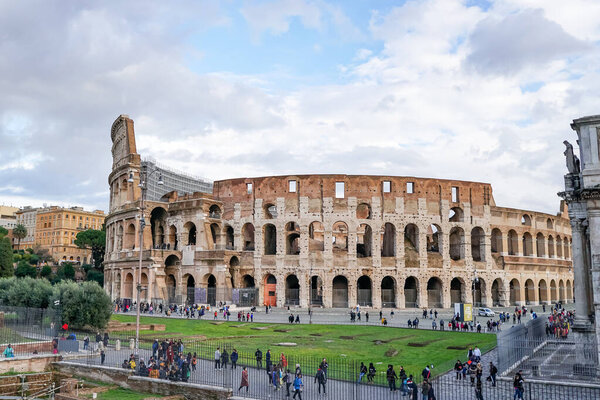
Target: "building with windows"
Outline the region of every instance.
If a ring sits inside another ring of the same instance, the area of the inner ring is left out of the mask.
[[[473,302],[478,305],[520,305],[570,301],[573,297],[573,273],[571,269],[571,230],[564,202],[556,215],[496,206],[490,184],[464,181],[391,176],[299,175],[230,179],[213,182],[212,192],[181,193],[166,190],[145,203],[141,284],[141,301],[172,303],[214,303],[222,301],[244,304],[283,306],[288,305],[338,307],[448,307],[457,302]],[[105,288],[114,300],[135,301],[140,251],[140,183],[141,157],[136,151],[133,122],[128,116],[119,116],[111,128],[113,165],[109,180],[111,191],[110,212],[106,219],[107,243],[105,262]]]
[[[37,212],[42,208],[35,208],[30,206],[26,206],[19,209],[16,213],[16,218],[17,224],[21,224],[26,228],[27,232],[27,236],[21,240],[19,244],[15,241],[14,249],[23,249],[32,248],[35,243],[36,236]]]
[[[78,264],[86,264],[92,262],[91,251],[77,247],[74,243],[77,233],[89,229],[101,230],[106,216],[102,210],[86,211],[81,207],[75,207],[65,208],[57,206],[43,207],[36,210],[35,238],[34,243],[48,249],[50,254],[54,260],[60,263],[65,262],[70,262]]]
[[[0,205],[0,226],[12,231],[17,224],[17,219],[15,214],[19,209],[15,207],[7,206]]]

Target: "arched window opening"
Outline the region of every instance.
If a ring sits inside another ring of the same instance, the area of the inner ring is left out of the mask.
[[[372,255],[372,230],[370,226],[366,224],[361,224],[357,230],[357,247],[356,252],[358,258],[371,257]]]
[[[521,217],[521,224],[525,226],[531,226],[531,219],[529,215],[525,214]]]
[[[276,219],[277,217],[277,208],[274,204],[268,203],[264,205],[264,218],[267,219]]]
[[[166,228],[167,211],[161,207],[157,207],[152,210],[151,215],[151,224],[152,242],[153,248],[158,249],[162,248],[162,247],[165,242],[165,237],[164,233]]]
[[[286,278],[285,305],[299,305],[299,293],[300,287],[298,279],[295,275],[290,275]]]
[[[563,245],[562,240],[560,236],[557,236],[556,241],[556,254],[557,258],[562,258],[562,253]]]
[[[498,228],[494,228],[492,231],[491,242],[491,249],[492,253],[502,253],[503,251],[503,238],[502,233]]]
[[[333,279],[332,286],[332,306],[335,308],[348,308],[348,282],[346,277],[342,276],[337,276]]]
[[[545,240],[544,236],[541,232],[536,235],[536,253],[537,257],[545,257]]]
[[[518,280],[517,279],[513,279],[509,284],[510,296],[510,305],[513,306],[518,305],[516,306],[521,305],[521,301],[520,284]]]
[[[299,255],[300,253],[300,245],[299,247],[300,234],[296,233],[290,233],[292,234],[288,234],[287,238],[286,249],[286,254],[289,255]]]
[[[246,223],[243,227],[242,229],[243,245],[243,250],[246,251],[254,251],[255,247],[255,232],[254,225],[250,223]]]
[[[554,239],[552,235],[549,235],[548,240],[548,257],[550,258],[554,258],[555,254],[555,246]]]
[[[277,231],[275,225],[271,224],[266,224],[263,229],[264,243],[264,255],[275,255],[277,250]]]
[[[405,306],[407,308],[419,308],[418,301],[418,282],[416,278],[411,276],[406,279],[404,284]]]
[[[387,308],[396,308],[396,303],[395,296],[396,298],[395,287],[395,279],[389,276],[383,278],[381,285],[381,299],[382,307]]]
[[[211,205],[211,207],[209,209],[209,218],[218,219],[222,218],[221,217],[221,211],[220,207],[215,204],[216,205]]]
[[[531,234],[529,232],[525,232],[522,239],[523,245],[523,256],[532,256],[533,254],[533,243]]]
[[[440,279],[436,277],[432,277],[434,278],[430,278],[427,284],[428,306],[430,308],[439,308],[443,307],[442,298],[442,283]]]
[[[464,220],[464,213],[461,207],[454,207],[449,210],[449,222],[463,222]]]
[[[394,225],[390,223],[385,223],[384,228],[382,234],[382,242],[381,257],[394,257],[396,254],[396,230]]]
[[[517,234],[514,230],[510,230],[508,233],[508,254],[511,255],[517,255],[518,249],[518,238]]]
[[[332,233],[332,242],[334,251],[347,251],[348,247],[348,228],[346,223],[340,221],[333,224]]]
[[[464,236],[464,230],[459,227],[454,227],[450,232],[449,240],[450,244],[450,256],[452,260],[459,260],[464,259],[465,255]]]
[[[226,249],[229,250],[234,250],[235,248],[235,240],[234,231],[233,227],[227,225],[226,230]]]
[[[533,282],[531,279],[527,279],[525,283],[525,303],[527,304],[531,304],[535,299],[535,287]]]
[[[167,244],[168,249],[172,248],[174,250],[178,250],[178,245],[177,228],[173,225],[172,224],[169,228],[168,245]]]
[[[474,227],[471,232],[471,248],[472,260],[480,262],[485,260],[485,234],[484,230],[480,227]]]
[[[371,291],[372,293],[372,284],[371,279],[367,276],[363,275],[358,279],[357,284],[357,301],[360,306],[365,306],[370,307],[372,304]]]
[[[210,225],[210,226],[212,241],[214,247],[212,248],[216,249],[220,249],[220,239],[221,229],[218,224],[214,223]]]
[[[548,218],[547,221],[547,229],[549,230],[553,230],[553,226],[554,226],[552,219]]]
[[[441,229],[438,225],[432,224],[428,226],[427,239],[427,251],[434,253],[441,253],[442,249],[442,240]]]
[[[311,279],[310,292],[311,290],[310,297],[310,305],[316,305],[323,306],[323,284],[322,279],[318,276],[312,276]]]
[[[460,278],[455,278],[451,280],[450,286],[451,302],[451,306],[452,306],[456,303],[460,303],[464,302],[463,287],[463,283]]]
[[[196,245],[196,239],[197,233],[195,224],[191,222],[187,222],[184,226],[184,227],[187,232],[187,245]]]
[[[318,221],[314,221],[309,226],[309,251],[324,251],[324,233],[323,224]]]

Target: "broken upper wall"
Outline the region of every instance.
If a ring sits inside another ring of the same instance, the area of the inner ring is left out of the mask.
[[[300,198],[307,198],[308,213],[321,213],[324,206],[323,199],[332,199],[333,210],[347,208],[349,198],[355,198],[357,205],[379,203],[384,214],[396,212],[399,198],[403,198],[403,206],[406,213],[417,213],[419,199],[426,199],[427,214],[439,214],[441,201],[447,201],[450,208],[466,203],[470,203],[472,216],[483,216],[485,205],[495,206],[490,184],[484,183],[437,179],[409,177],[353,175],[290,175],[250,178],[243,178],[215,181],[213,191],[215,197],[224,203],[224,219],[231,219],[235,204],[240,204],[242,217],[253,215],[255,200],[262,199],[262,205],[282,205],[276,200],[283,199],[285,213],[300,213]]]

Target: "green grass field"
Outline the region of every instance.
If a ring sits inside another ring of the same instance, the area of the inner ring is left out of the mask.
[[[98,393],[97,400],[140,400],[148,398],[158,398],[163,396],[157,395],[140,393],[125,389],[120,388],[116,388],[103,392]],[[92,396],[90,395],[85,397],[91,398]]]
[[[230,344],[240,352],[253,354],[257,347],[264,352],[270,347],[272,354],[296,355],[302,357],[327,358],[332,360],[342,358],[351,362],[358,362],[403,365],[407,371],[414,372],[421,371],[426,364],[434,364],[436,375],[452,368],[456,359],[465,360],[469,346],[479,346],[483,353],[496,347],[496,335],[486,334],[423,330],[377,326],[264,324],[265,323],[221,322],[218,326],[209,321],[142,317],[141,322],[145,324],[166,324],[166,332],[143,332],[142,336],[149,340],[175,337],[184,339],[184,343],[188,341],[213,340]],[[125,322],[136,321],[134,316],[114,315],[113,319]],[[296,347],[285,347],[276,345],[283,342],[297,343]],[[185,351],[195,351],[189,345]],[[263,327],[267,329],[255,329]]]

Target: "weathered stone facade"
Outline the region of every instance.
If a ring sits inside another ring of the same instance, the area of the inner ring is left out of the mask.
[[[485,183],[393,176],[302,175],[233,179],[214,182],[212,195],[201,193],[182,195],[168,193],[160,201],[147,203],[145,215],[147,226],[144,232],[142,300],[188,302],[237,301],[239,288],[256,288],[256,304],[344,307],[359,305],[376,307],[450,307],[453,302],[474,302],[483,305],[535,304],[571,300],[573,279],[570,257],[571,231],[565,206],[555,215],[495,206],[491,185]],[[139,255],[139,156],[136,152],[132,120],[122,115],[113,124],[113,170],[109,177],[111,192],[110,214],[107,218],[107,253],[105,259],[105,288],[112,298],[130,299],[135,297],[136,271]],[[132,172],[134,183],[126,182]]]

